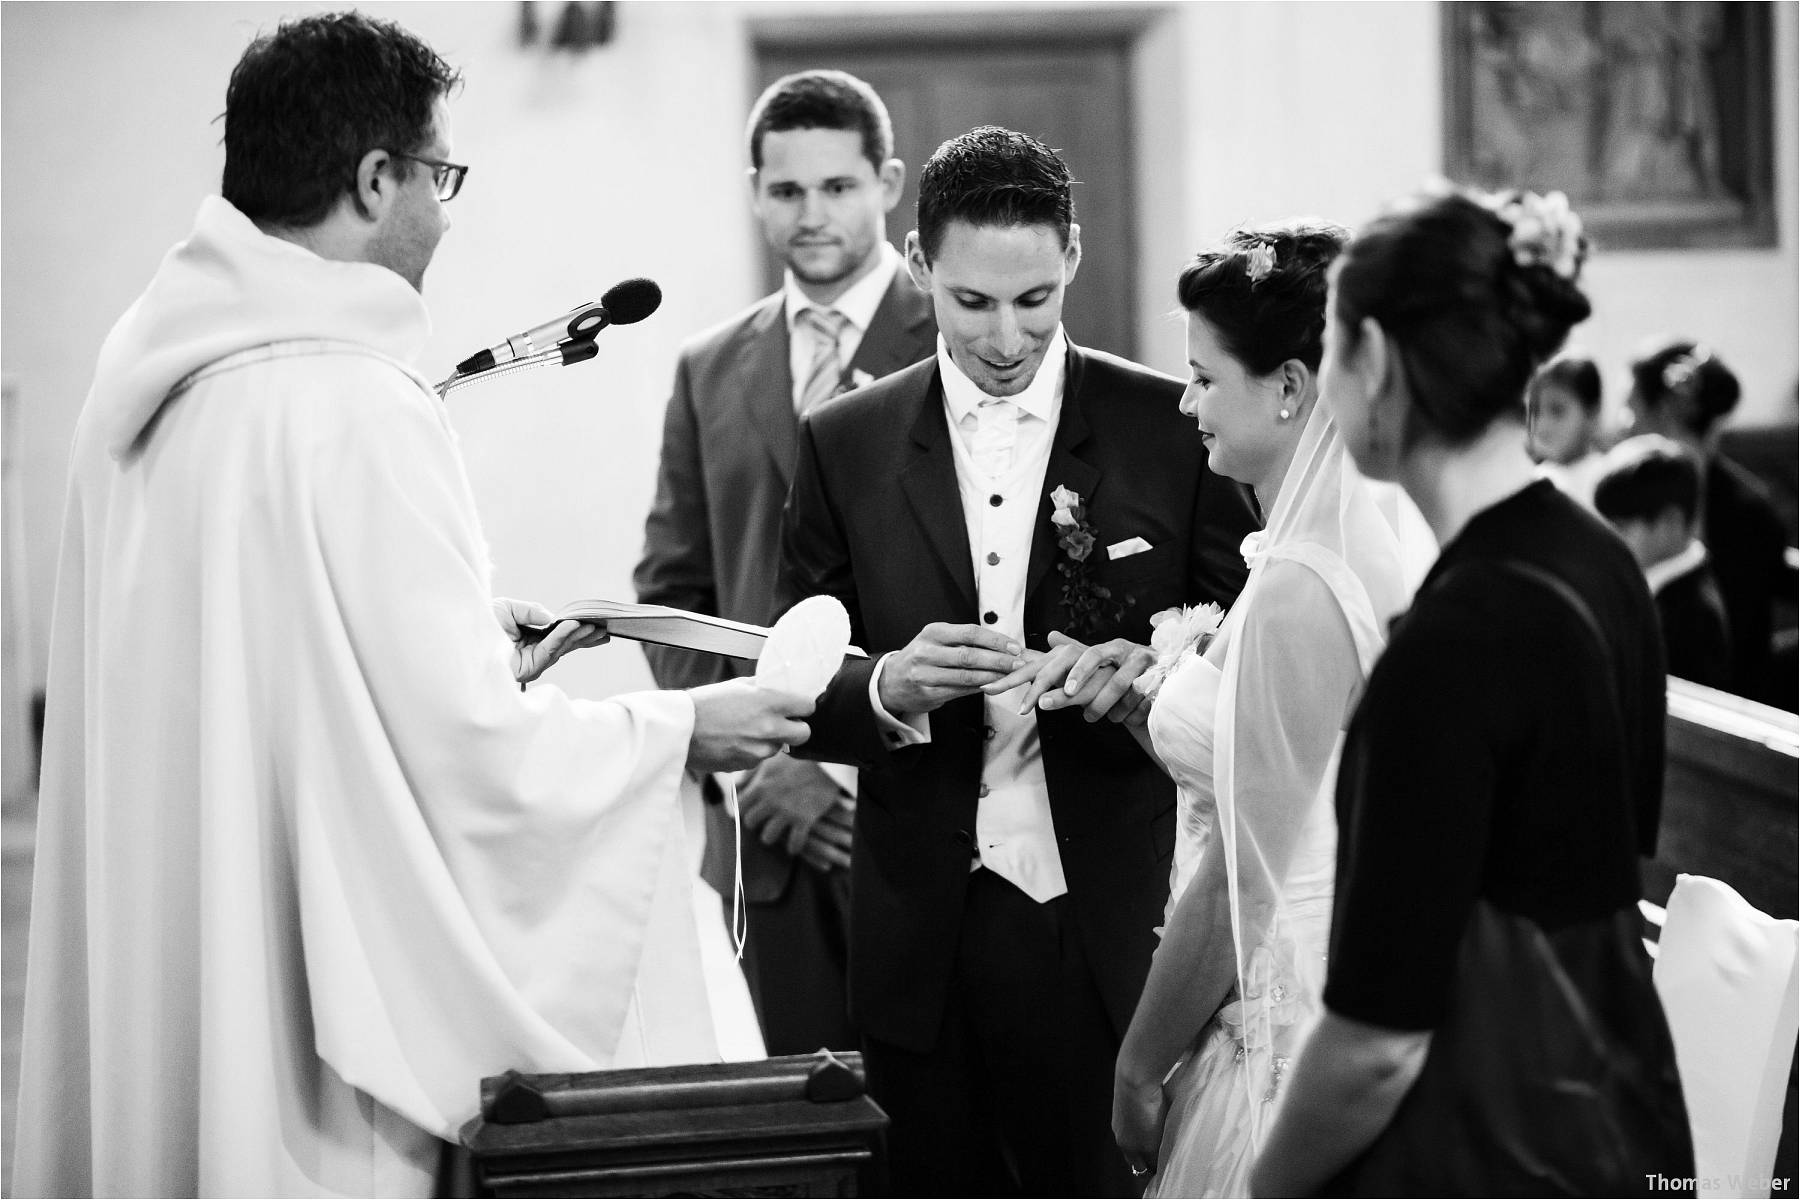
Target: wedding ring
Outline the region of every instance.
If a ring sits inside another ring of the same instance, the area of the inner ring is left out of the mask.
[[[1152,1168],[1146,1165],[1130,1165],[1131,1174],[1135,1177],[1143,1177],[1147,1176],[1151,1173]]]

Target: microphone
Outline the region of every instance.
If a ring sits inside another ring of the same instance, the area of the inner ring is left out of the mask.
[[[468,376],[540,354],[566,343],[590,343],[606,326],[636,323],[651,315],[660,305],[662,298],[660,286],[645,277],[623,280],[606,291],[599,302],[587,302],[559,316],[516,335],[497,345],[481,351],[456,365],[456,376]],[[580,361],[592,354],[564,362]]]
[[[600,303],[589,301],[566,313],[518,334],[495,346],[481,351],[456,365],[458,375],[476,373],[550,349],[564,341],[591,338],[605,323],[605,310]]]
[[[653,314],[662,302],[662,293],[658,283],[647,278],[638,277],[620,281],[604,293],[601,302],[607,313],[605,324],[621,325],[636,323]]]

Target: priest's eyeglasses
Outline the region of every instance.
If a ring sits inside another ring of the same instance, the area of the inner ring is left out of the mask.
[[[395,157],[409,160],[432,168],[437,197],[440,202],[448,202],[456,197],[470,168],[466,165],[457,164],[401,152],[389,151]]]

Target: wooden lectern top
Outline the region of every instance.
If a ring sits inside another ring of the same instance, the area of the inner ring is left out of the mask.
[[[490,1194],[502,1196],[646,1196],[712,1194],[854,1196],[856,1171],[870,1160],[874,1140],[888,1119],[866,1094],[860,1055],[823,1052],[744,1063],[704,1064],[559,1075],[506,1074],[482,1081],[482,1113],[461,1131],[479,1184]]]

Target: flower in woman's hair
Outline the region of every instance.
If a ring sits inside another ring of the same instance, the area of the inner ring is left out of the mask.
[[[1508,247],[1519,266],[1543,265],[1561,277],[1572,281],[1578,272],[1583,244],[1581,219],[1571,208],[1564,193],[1557,191],[1544,196],[1529,192],[1514,193],[1499,201],[1493,211],[1509,226]]]
[[[1684,394],[1693,386],[1701,367],[1711,356],[1710,350],[1702,346],[1696,347],[1670,361],[1663,370],[1661,378],[1664,389],[1670,393]]]
[[[1217,604],[1208,604],[1165,609],[1149,617],[1152,628],[1151,649],[1156,655],[1156,661],[1139,679],[1134,686],[1144,695],[1154,698],[1165,680],[1188,652],[1203,653],[1217,632],[1224,614]]]
[[[1273,245],[1267,242],[1258,241],[1245,252],[1245,265],[1246,277],[1253,287],[1272,272],[1276,264],[1276,255]]]

